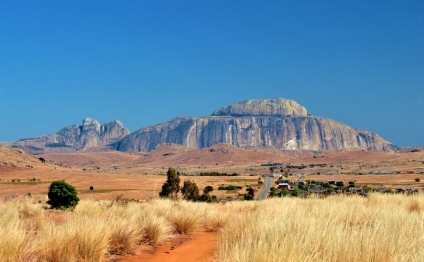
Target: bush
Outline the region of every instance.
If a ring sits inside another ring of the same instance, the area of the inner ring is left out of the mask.
[[[72,209],[76,207],[79,201],[75,187],[69,184],[62,180],[63,181],[54,181],[50,184],[48,194],[48,199],[47,204],[51,205],[51,208],[64,210],[68,209]]]
[[[225,186],[223,185],[219,187],[218,190],[238,190],[242,189],[242,186],[237,186],[233,185]]]
[[[94,188],[93,186],[89,186],[91,187],[89,188],[91,191],[95,189]]]
[[[417,182],[420,182],[420,178],[415,178],[416,183]]]
[[[213,187],[211,186],[206,186],[203,191],[203,193],[208,194],[213,191]]]

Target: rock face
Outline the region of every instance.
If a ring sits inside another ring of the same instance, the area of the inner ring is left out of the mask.
[[[96,120],[89,118],[85,118],[82,125],[75,125],[66,127],[62,129],[57,133],[47,135],[28,139],[23,139],[13,143],[11,146],[21,148],[33,154],[37,154],[54,151],[76,151],[85,150],[103,145],[106,145],[112,143],[129,134],[129,130],[123,126],[121,122],[117,120],[100,125]]]
[[[247,100],[217,109],[211,116],[231,116],[235,117],[246,116],[282,116],[286,115],[297,116],[307,116],[307,110],[296,102],[292,100],[288,100],[283,98],[278,98],[276,99],[263,99]]]
[[[174,143],[194,148],[202,148],[211,146],[218,143],[227,143],[239,147],[256,147],[273,146],[282,150],[362,150],[392,152],[398,150],[397,146],[384,140],[375,133],[353,128],[333,120],[309,115],[306,109],[294,101],[283,99],[265,99],[261,100],[249,100],[237,103],[217,109],[210,117],[180,117],[167,122],[143,128],[125,137],[114,144],[114,148],[121,151],[149,151],[164,143]]]

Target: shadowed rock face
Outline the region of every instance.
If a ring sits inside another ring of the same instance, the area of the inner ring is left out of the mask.
[[[100,125],[96,120],[89,118],[84,118],[82,126],[75,125],[66,127],[62,129],[57,133],[47,135],[38,137],[20,140],[11,144],[10,146],[22,148],[28,152],[34,154],[38,154],[50,151],[61,151],[59,152],[67,151],[84,150],[115,142],[119,139],[129,134],[129,131],[123,126],[121,122],[117,120]]]
[[[266,99],[262,100],[248,100],[218,109],[209,117],[185,117],[177,118],[167,122],[143,128],[125,137],[114,144],[114,148],[121,151],[149,151],[164,143],[174,143],[194,148],[204,148],[219,143],[227,143],[239,147],[254,147],[273,146],[282,150],[365,150],[391,152],[398,150],[396,145],[386,141],[374,133],[353,128],[333,120],[317,117],[309,116],[305,108],[293,101],[284,99]]]

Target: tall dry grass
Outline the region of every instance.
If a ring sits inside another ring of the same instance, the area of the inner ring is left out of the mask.
[[[138,244],[157,245],[179,234],[188,234],[204,226],[211,218],[208,204],[199,204],[182,201],[156,200],[149,203],[128,203],[122,204],[112,201],[81,201],[74,211],[44,210],[42,205],[31,203],[27,200],[11,202],[0,202],[0,234],[5,237],[0,238],[0,261],[47,261],[51,262],[62,261],[103,261],[107,256],[132,254]]]
[[[0,261],[46,261],[50,262],[65,261],[103,261],[112,255],[123,255],[132,254],[137,245],[156,245],[180,234],[189,234],[201,228],[218,232],[219,236],[216,253],[216,261],[382,261],[424,261],[424,196],[387,195],[371,194],[367,198],[338,196],[321,199],[280,198],[263,201],[232,202],[224,204],[212,204],[165,200],[156,200],[145,203],[126,203],[122,205],[116,202],[106,201],[81,201],[73,212],[46,210],[40,205],[32,203],[28,200],[0,203]]]
[[[302,199],[292,198],[272,199],[261,202],[256,202],[256,209],[249,208],[243,216],[229,224],[222,230],[218,242],[217,261],[358,261],[424,261],[424,216],[422,207],[424,196],[385,195],[373,194],[367,198],[335,196],[324,199]],[[235,203],[234,207],[240,210],[240,203]]]

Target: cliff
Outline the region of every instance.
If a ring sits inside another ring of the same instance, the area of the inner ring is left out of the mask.
[[[182,145],[192,148],[204,148],[219,143],[227,143],[239,147],[255,147],[274,146],[281,150],[296,150],[300,149],[311,150],[362,150],[392,152],[398,150],[397,146],[384,140],[375,133],[353,128],[333,120],[309,115],[306,109],[294,101],[283,99],[264,99],[260,100],[249,100],[237,103],[217,109],[210,117],[180,117],[167,122],[143,128],[125,137],[113,145],[116,150],[125,151],[149,151],[164,143],[173,143]]]
[[[121,122],[117,120],[100,125],[96,120],[89,118],[85,118],[82,125],[74,125],[63,128],[59,132],[47,135],[32,138],[24,139],[8,144],[7,146],[22,148],[26,151],[33,154],[39,154],[49,152],[54,152],[79,151],[93,148],[112,143],[129,134],[129,130],[123,126]]]

